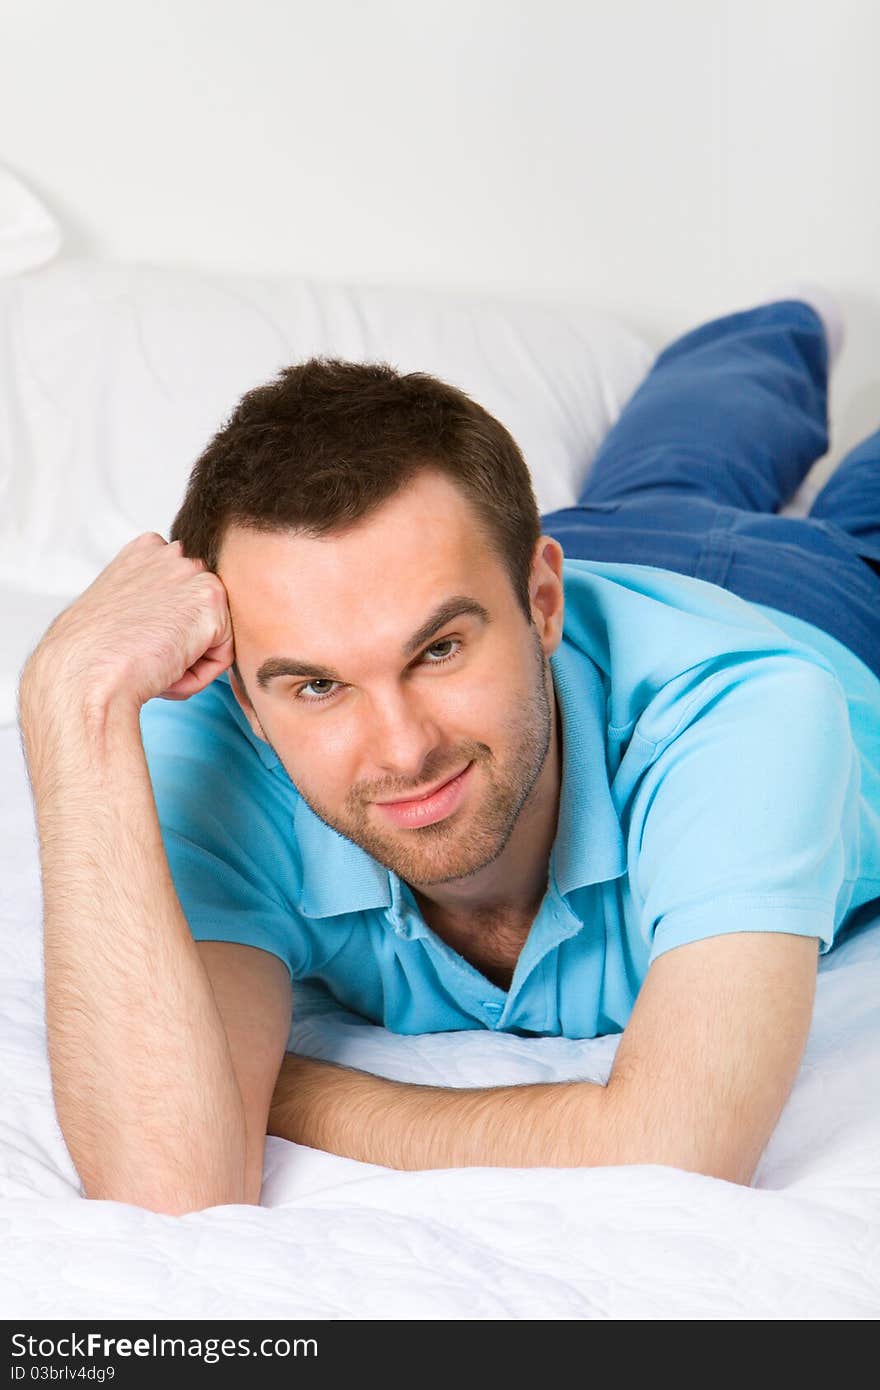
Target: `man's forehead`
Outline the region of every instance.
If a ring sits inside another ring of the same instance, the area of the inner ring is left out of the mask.
[[[410,595],[442,596],[468,590],[478,583],[493,586],[507,572],[480,536],[439,527],[443,534],[389,536],[380,544],[369,543],[362,533],[356,539],[354,531],[315,537],[292,532],[276,533],[236,530],[224,541],[217,570],[227,589],[231,603],[248,612],[266,604],[294,605],[332,600],[352,608],[362,603],[373,611],[379,602],[399,605]]]
[[[460,612],[482,618],[483,623],[509,603],[507,571],[481,539],[447,533],[435,539],[406,536],[380,549],[349,543],[354,534],[316,538],[285,534],[244,532],[237,528],[228,549],[224,546],[218,571],[226,585],[237,646],[247,644],[258,664],[271,655],[297,656],[313,662],[342,660],[339,651],[402,646],[453,598]]]

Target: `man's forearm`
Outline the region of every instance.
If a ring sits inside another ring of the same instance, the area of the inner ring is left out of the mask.
[[[586,1081],[503,1086],[485,1089],[460,1089],[398,1082],[287,1052],[282,1063],[269,1115],[268,1133],[345,1157],[398,1169],[426,1169],[468,1166],[555,1167],[595,1166],[627,1161],[610,1118],[606,1086]]]
[[[137,708],[129,704],[89,710],[46,671],[40,679],[26,667],[20,687],[19,716],[39,835],[43,893],[47,1039],[56,1110],[63,1135],[88,1197],[118,1200],[173,1214],[215,1204],[244,1201],[246,1119],[223,1023],[170,876],[141,738]]]

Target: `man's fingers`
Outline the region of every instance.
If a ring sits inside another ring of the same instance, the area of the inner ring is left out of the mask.
[[[185,673],[162,693],[162,698],[175,699],[186,699],[206,688],[219,675],[230,667],[234,658],[234,647],[230,638],[210,649],[189,667]]]

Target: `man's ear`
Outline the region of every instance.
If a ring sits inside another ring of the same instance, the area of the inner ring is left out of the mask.
[[[254,734],[263,741],[269,743],[243,685],[238,679],[232,666],[227,669],[227,674],[230,686]]]
[[[536,546],[530,581],[530,594],[534,622],[541,636],[546,656],[552,655],[562,640],[565,602],[563,570],[564,552],[559,542],[547,534],[542,534]]]

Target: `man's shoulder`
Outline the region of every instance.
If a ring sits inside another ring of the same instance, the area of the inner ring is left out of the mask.
[[[579,617],[595,609],[612,619],[625,618],[631,632],[639,629],[642,623],[655,622],[660,618],[659,610],[666,610],[667,622],[683,624],[709,623],[730,631],[732,637],[743,629],[779,635],[783,630],[755,605],[717,584],[666,568],[642,564],[567,558],[563,559],[563,580],[566,602]]]
[[[245,881],[272,902],[292,905],[298,902],[302,885],[302,866],[299,842],[294,827],[301,797],[267,744],[270,761],[263,756],[228,683],[219,678],[187,701],[150,700],[141,710],[141,736],[160,826],[170,866],[192,922],[210,924],[202,909],[214,911],[224,894],[234,901]]]
[[[280,761],[272,748],[254,734],[236,699],[224,672],[202,691],[184,701],[170,701],[157,697],[147,702],[140,711],[140,726],[142,738],[148,757],[175,756],[221,762],[234,774],[245,778],[250,772],[258,776],[261,769],[274,772],[294,790]]]
[[[767,669],[805,669],[841,688],[839,676],[832,662],[813,646],[793,635],[745,600],[719,586],[655,566],[575,560],[564,561],[565,599],[564,641],[589,656],[600,669],[608,692],[610,724],[620,727],[630,724],[657,698],[670,715],[679,701],[690,702],[701,682],[711,681],[715,687],[747,681]]]
[[[832,729],[837,745],[850,736],[845,693],[834,667],[820,653],[720,588],[652,567],[570,561],[576,603],[567,602],[563,638],[551,660],[565,723],[574,736],[563,743],[569,754],[595,769],[599,750],[589,759],[583,752],[585,740],[602,737],[611,796],[617,815],[648,813],[661,780],[679,788],[696,805],[707,790],[747,767],[756,775],[775,741],[797,742],[828,738]],[[798,773],[793,769],[788,784],[795,786]]]
[[[271,747],[254,735],[227,681],[218,676],[208,687],[184,701],[150,700],[140,711],[141,738],[161,825],[206,843],[212,834],[235,837],[256,859],[263,855],[262,846],[291,839],[290,828],[302,799]]]

